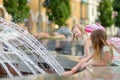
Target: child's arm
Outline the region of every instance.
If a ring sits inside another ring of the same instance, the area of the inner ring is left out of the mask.
[[[83,64],[88,62],[93,56],[93,54],[89,54],[89,55],[82,59],[80,61],[76,66],[71,69],[72,72],[73,70],[73,73],[76,73],[79,68],[81,68],[81,67]]]
[[[61,75],[65,76],[69,76],[73,74],[75,74],[71,71],[66,71]]]
[[[112,57],[112,55],[109,51],[105,51],[104,54],[104,55],[103,59],[99,60],[94,60],[90,62],[88,62],[82,65],[81,67],[83,68],[89,65],[98,66],[106,66],[110,63],[111,63],[113,55]]]
[[[85,40],[84,45],[84,52],[85,56],[89,56],[88,55],[90,51],[89,49],[90,47],[90,38],[89,37]]]
[[[63,76],[68,76],[76,73],[79,68],[81,68],[81,64],[82,65],[87,62],[92,58],[93,54],[89,54],[89,55],[82,59],[80,61],[76,66],[71,69],[71,71],[67,71],[63,73]]]

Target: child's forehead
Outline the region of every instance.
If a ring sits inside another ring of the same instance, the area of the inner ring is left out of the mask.
[[[79,30],[80,32],[80,29],[76,27],[71,31],[75,31]]]

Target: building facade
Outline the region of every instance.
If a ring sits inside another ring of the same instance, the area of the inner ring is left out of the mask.
[[[71,0],[71,15],[69,19],[68,18],[68,23],[71,29],[71,25],[72,26],[74,25],[72,24],[79,23],[84,26],[89,24],[96,23],[96,21],[98,18],[98,13],[97,8],[99,4],[100,0]]]
[[[95,23],[95,21],[97,18],[97,8],[99,1],[100,0],[70,0],[71,11],[71,15],[70,16],[66,22],[68,25],[69,29],[71,29],[74,24],[79,23],[83,25],[89,24],[91,23]],[[28,5],[30,8],[30,20],[29,18],[30,22],[29,23],[31,26],[30,30],[28,29],[33,34],[41,32],[49,32],[50,29],[54,29],[55,28],[55,24],[54,23],[50,23],[49,19],[48,21],[48,16],[46,14],[46,9],[43,5],[44,0],[28,0]],[[7,19],[11,20],[11,17],[7,12],[3,5],[3,1],[2,3],[3,0],[0,0],[0,17],[3,17]]]
[[[0,17],[7,18],[5,19],[11,20],[11,17],[7,12],[3,5],[3,0],[0,0]]]
[[[89,23],[88,21],[89,24],[96,23],[96,22],[98,19],[98,13],[97,8],[99,5],[100,0],[88,0],[88,19]]]
[[[30,8],[30,12],[32,20],[34,24],[33,29],[33,33],[40,32],[40,27],[39,28],[38,24],[41,19],[41,23],[42,29],[41,31],[44,32],[49,32],[49,29],[53,28],[54,29],[55,28],[55,24],[54,23],[50,23],[49,19],[48,21],[48,16],[46,14],[46,10],[43,6],[43,4],[44,0],[29,0],[28,4]],[[79,23],[80,23],[80,15],[81,17],[80,12],[80,1],[78,0],[70,0],[71,11],[71,15],[70,16],[66,22],[67,25],[68,23],[68,26],[71,30],[71,27],[74,25],[72,24]],[[39,13],[41,13],[41,18],[39,17]]]

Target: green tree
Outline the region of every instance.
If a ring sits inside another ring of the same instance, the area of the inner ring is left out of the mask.
[[[65,24],[66,21],[69,17],[71,12],[70,5],[70,0],[50,0],[48,5],[46,7],[47,9],[47,13],[49,17],[49,20],[56,23],[57,24],[61,26],[61,25]]]
[[[114,0],[113,3],[113,7],[115,12],[116,10],[117,14],[115,18],[115,25],[118,27],[120,27],[120,0]]]
[[[18,23],[19,23],[23,22],[25,18],[28,18],[30,13],[29,12],[29,7],[27,5],[27,0],[3,0],[3,3],[5,4],[3,4],[6,9],[8,13],[12,15],[12,21]]]
[[[100,19],[101,25],[103,25],[105,27],[110,27],[113,23],[114,25],[114,20],[112,16],[113,9],[112,2],[111,0],[101,0],[99,6],[98,5],[98,10],[100,14],[99,17],[99,21]]]

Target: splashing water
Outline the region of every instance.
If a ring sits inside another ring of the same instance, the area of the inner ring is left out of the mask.
[[[1,51],[0,52],[0,63],[5,70],[8,75],[8,76],[12,78],[13,76],[13,75],[9,70],[6,64],[6,63],[14,69],[14,71],[18,74],[16,75],[22,76],[22,72],[21,74],[20,69],[16,69],[18,68],[12,63],[21,63],[23,64],[22,67],[26,67],[32,74],[37,74],[39,72],[43,74],[47,73],[46,72],[44,69],[44,67],[40,68],[36,62],[39,62],[40,64],[41,60],[42,60],[49,65],[51,69],[52,69],[59,75],[61,75],[64,71],[63,67],[62,67],[50,53],[41,43],[25,30],[20,27],[16,24],[12,22],[6,20],[2,18],[0,18],[0,44],[1,42],[0,47]],[[36,60],[31,60],[31,57],[27,55],[32,55],[32,59],[33,58]],[[3,46],[2,44],[6,45],[8,47]],[[3,51],[5,50],[7,50],[8,51]],[[3,50],[2,49],[3,47]]]

